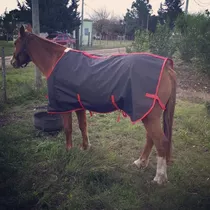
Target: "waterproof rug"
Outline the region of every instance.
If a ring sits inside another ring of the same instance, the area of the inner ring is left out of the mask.
[[[164,66],[168,58],[162,57],[156,55],[143,53],[134,53],[114,55],[107,57],[92,56],[84,52],[73,50],[69,50],[61,57],[47,79],[48,89],[48,97],[49,101],[48,108],[48,113],[62,113],[75,111],[85,109],[93,112],[104,113],[120,110],[125,116],[129,116],[132,122],[142,120],[153,108],[157,99],[157,94],[159,83]],[[164,105],[160,103],[161,106],[164,110]]]

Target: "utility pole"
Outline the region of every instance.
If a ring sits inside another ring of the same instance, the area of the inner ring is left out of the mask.
[[[41,34],[40,33],[40,29],[39,16],[39,0],[32,0],[32,17],[33,33],[37,35]],[[36,89],[40,89],[42,85],[42,76],[40,71],[36,65],[35,70],[35,85]]]
[[[188,12],[189,0],[186,0],[185,13],[186,14],[188,14]]]
[[[82,0],[82,9],[81,14],[82,12],[81,19],[81,30],[80,41],[80,45],[82,48],[83,40],[83,27],[84,13],[84,0]]]
[[[149,27],[149,22],[150,14],[148,12],[147,19],[147,32]]]
[[[75,47],[78,51],[80,47],[79,40],[79,26],[77,26],[75,30],[76,46]],[[76,1],[74,0],[72,2],[72,4],[76,4]],[[76,11],[76,15],[77,13],[78,5],[77,4]]]

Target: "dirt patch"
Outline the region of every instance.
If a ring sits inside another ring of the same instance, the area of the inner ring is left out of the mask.
[[[188,100],[193,102],[200,103],[206,101],[210,101],[210,78],[203,73],[198,72],[193,64],[187,64],[182,61],[179,60],[175,62],[175,70],[177,73],[178,85],[177,94],[177,98]]]
[[[17,114],[11,113],[13,114],[2,115],[4,114],[0,115],[0,128],[3,127],[9,123],[16,122],[21,119],[23,118],[20,116],[15,115]]]

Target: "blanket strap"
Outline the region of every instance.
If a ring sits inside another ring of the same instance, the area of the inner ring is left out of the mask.
[[[146,95],[146,97],[151,98],[157,100],[161,108],[164,110],[166,109],[165,105],[163,104],[158,95],[146,93],[145,97]]]
[[[77,98],[79,103],[81,107],[85,110],[85,108],[82,103],[81,100],[80,96],[81,95],[77,94]],[[93,114],[90,110],[89,112],[91,117],[93,116]]]
[[[111,100],[114,107],[118,110],[119,110],[119,116],[118,114],[117,122],[121,121],[120,120],[120,115],[122,112],[123,117],[127,117],[127,114],[122,110],[120,110],[115,101],[114,96],[113,94],[111,97]]]

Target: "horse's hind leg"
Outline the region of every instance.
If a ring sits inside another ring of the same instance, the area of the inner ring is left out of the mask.
[[[146,139],[146,143],[144,147],[143,151],[140,157],[135,161],[134,162],[135,165],[139,168],[143,167],[147,167],[149,162],[149,158],[153,145],[154,144],[152,139],[148,134],[147,132]]]
[[[66,137],[66,149],[68,150],[72,148],[72,113],[65,113],[67,114],[62,114],[63,122],[64,130]]]
[[[152,139],[155,145],[157,152],[157,164],[156,175],[153,181],[159,183],[157,184],[162,184],[166,182],[167,182],[167,173],[166,154],[169,142],[165,136],[161,126],[160,118],[149,118],[149,116],[148,115],[148,119],[144,121],[143,122],[148,134]]]
[[[80,147],[80,148],[85,150],[89,148],[90,146],[88,135],[87,128],[87,126],[86,111],[84,110],[80,111],[76,111],[77,116],[80,130],[81,130],[83,141]]]

